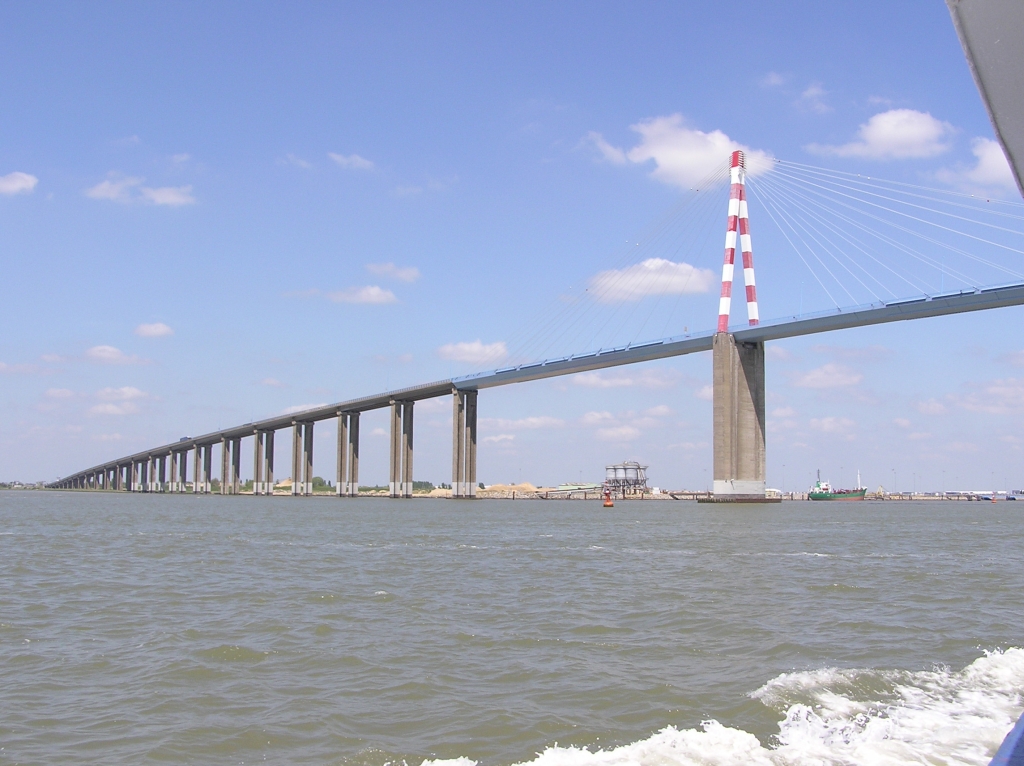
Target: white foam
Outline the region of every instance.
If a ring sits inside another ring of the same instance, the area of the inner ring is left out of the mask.
[[[779,675],[751,695],[784,715],[775,743],[765,748],[753,734],[706,720],[699,729],[679,730],[670,726],[641,741],[606,750],[552,746],[532,760],[515,766],[776,766],[891,766],[917,764],[932,766],[986,765],[1024,708],[1024,649],[987,652],[961,671],[940,669],[918,672],[839,669],[831,668]],[[476,766],[476,762],[466,758],[424,761],[422,766]]]

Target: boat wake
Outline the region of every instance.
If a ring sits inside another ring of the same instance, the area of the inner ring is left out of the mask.
[[[611,749],[594,751],[573,747],[549,747],[527,763],[531,766],[798,766],[891,766],[910,764],[986,766],[1024,707],[1024,649],[1014,648],[986,653],[959,672],[943,668],[918,672],[839,669],[833,668],[781,674],[750,695],[782,715],[778,733],[766,747],[753,734],[709,720],[698,729],[679,729],[669,726],[646,739]],[[476,766],[475,760],[461,759],[424,761],[422,766]]]

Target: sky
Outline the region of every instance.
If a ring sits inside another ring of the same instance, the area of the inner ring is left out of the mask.
[[[547,317],[613,272],[657,266],[660,295],[671,295],[671,312],[636,331],[654,337],[715,328],[727,196],[702,207],[700,247],[651,263],[632,250],[730,150],[910,183],[1019,201],[944,4],[923,2],[652,3],[37,3],[0,5],[0,199],[0,481],[44,481],[170,441],[302,408],[488,369],[547,347],[522,341],[551,331]],[[771,342],[767,350],[769,486],[806,490],[817,468],[834,484],[905,489],[1024,488],[1023,437],[1012,424],[1024,408],[1024,344],[1018,330],[1024,308],[1013,308]],[[711,354],[483,391],[480,397],[479,477],[484,483],[601,481],[605,464],[639,459],[657,487],[703,488],[711,482]],[[752,199],[761,316],[768,319],[820,304],[812,275],[790,255]],[[416,480],[450,482],[451,401],[442,399],[416,404]],[[364,414],[360,479],[367,484],[387,482],[387,413]],[[595,304],[586,346],[614,342],[601,329],[625,311],[644,316],[651,294]],[[316,426],[315,472],[333,480],[334,424]],[[290,439],[281,434],[276,464],[287,472]]]

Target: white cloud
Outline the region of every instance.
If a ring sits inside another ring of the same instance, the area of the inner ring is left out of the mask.
[[[88,189],[85,193],[89,198],[127,203],[132,200],[132,190],[143,182],[145,178],[137,177],[125,177],[111,171],[107,179]]]
[[[16,171],[0,177],[0,194],[5,195],[27,194],[32,193],[38,182],[38,178],[32,175],[22,172]]]
[[[926,401],[919,402],[916,404],[916,408],[920,413],[928,415],[939,415],[944,414],[947,410],[945,405],[933,398]]]
[[[93,441],[107,442],[120,441],[123,437],[118,433],[113,433],[109,434],[99,434],[92,436]]]
[[[694,391],[694,396],[699,399],[707,401],[713,401],[714,390],[712,385],[706,385]]]
[[[1007,414],[1024,412],[1024,379],[1012,378],[994,380],[980,386],[980,389],[963,397],[959,403],[969,411],[993,414]]]
[[[291,406],[284,409],[279,413],[282,415],[288,415],[326,406],[326,403],[310,403],[308,404],[303,404]]]
[[[846,417],[828,417],[811,419],[809,423],[811,428],[824,433],[835,434],[847,434],[856,426],[855,422]]]
[[[481,441],[484,443],[498,443],[515,441],[515,434],[499,434],[492,436],[484,437]]]
[[[957,442],[952,442],[946,445],[945,449],[951,452],[960,453],[973,453],[978,452],[978,447],[974,443],[955,441]]]
[[[823,114],[831,111],[831,107],[824,103],[823,98],[827,93],[820,83],[811,83],[801,94],[799,105],[819,114]]]
[[[771,412],[772,417],[781,418],[792,418],[798,414],[796,410],[791,407],[786,406],[784,407],[777,407]]]
[[[506,343],[502,341],[486,344],[478,339],[471,342],[450,343],[442,346],[438,349],[439,356],[443,359],[476,364],[491,363],[497,362],[505,358],[508,354]]]
[[[1001,146],[995,140],[979,137],[972,140],[972,152],[977,160],[973,167],[941,170],[935,174],[938,180],[972,193],[1017,191],[1017,186],[1012,171]]]
[[[8,364],[0,361],[0,374],[26,374],[38,371],[35,365],[27,364]]]
[[[515,420],[496,418],[481,418],[479,422],[481,427],[490,430],[532,430],[564,426],[564,420],[548,416],[531,416]]]
[[[650,417],[663,418],[672,414],[672,409],[666,405],[658,405],[645,411],[645,414]]]
[[[812,144],[806,147],[808,151],[820,154],[883,160],[932,157],[950,150],[949,139],[954,131],[953,126],[935,118],[928,113],[907,109],[893,109],[873,116],[858,128],[857,140],[838,146]]]
[[[92,361],[105,364],[137,364],[146,361],[134,355],[128,355],[115,347],[107,345],[100,345],[88,349],[85,353],[86,358]]]
[[[651,258],[623,269],[602,271],[592,277],[589,283],[589,292],[598,302],[609,303],[638,300],[651,295],[669,295],[707,293],[715,283],[715,273],[708,269],[701,269],[686,263],[677,263],[660,258]]]
[[[597,429],[597,438],[603,441],[622,442],[634,440],[641,435],[641,431],[635,427],[626,425],[608,428]]]
[[[261,381],[261,385],[278,388],[283,388],[284,384],[280,381],[274,378],[266,378]]]
[[[830,363],[806,373],[796,378],[794,385],[807,388],[830,388],[852,386],[857,384],[863,379],[863,375],[844,366]]]
[[[163,187],[157,188],[141,187],[140,191],[143,199],[156,205],[177,207],[196,203],[196,199],[192,194],[192,185],[187,185],[179,187]]]
[[[897,425],[902,428],[909,428],[911,425],[911,420],[904,418],[895,418],[893,422]]]
[[[95,405],[89,409],[88,413],[92,415],[103,415],[120,416],[137,413],[139,410],[139,406],[132,402],[125,402],[119,404],[109,403],[99,404]]]
[[[924,440],[929,438],[933,435],[929,432],[913,432],[907,435],[908,440]]]
[[[778,361],[789,361],[794,359],[794,355],[789,350],[775,344],[767,345],[765,350],[766,358]]]
[[[610,374],[597,371],[582,373],[572,376],[572,382],[576,385],[591,388],[606,389],[610,388],[637,387],[656,389],[663,388],[670,388],[676,384],[679,375],[653,369],[646,369],[631,374],[619,373]]]
[[[609,411],[591,411],[584,414],[581,418],[581,424],[591,426],[614,422],[615,418]]]
[[[108,174],[108,178],[85,191],[87,197],[94,199],[115,201],[126,204],[141,200],[155,205],[178,206],[193,204],[197,201],[192,194],[192,186],[150,188],[141,186],[145,179],[141,177],[127,177],[113,171]]]
[[[384,437],[388,436],[388,432],[383,428],[377,427],[370,431],[370,436]]]
[[[360,304],[388,304],[397,302],[397,298],[391,290],[375,286],[363,286],[350,288],[331,293],[327,296],[334,302]]]
[[[362,170],[372,170],[375,166],[373,162],[356,154],[346,156],[335,153],[328,153],[329,158],[343,168]]]
[[[96,397],[102,401],[121,402],[148,398],[148,394],[135,387],[129,386],[119,388],[107,387],[96,392]]]
[[[174,335],[173,329],[165,324],[160,322],[148,324],[143,323],[137,326],[133,332],[140,337],[162,337]]]
[[[374,274],[379,276],[393,278],[403,282],[412,283],[419,279],[421,274],[417,267],[398,267],[393,263],[389,262],[380,264],[367,264],[366,269]]]
[[[74,391],[69,389],[57,388],[50,388],[45,393],[45,397],[52,399],[64,399],[73,398],[75,395]]]
[[[179,153],[172,156],[172,161],[179,164],[189,161],[191,158],[190,154],[186,153]]]
[[[786,79],[780,74],[773,71],[770,71],[761,78],[759,82],[764,87],[777,87],[783,85]]]
[[[769,171],[773,165],[770,154],[743,146],[720,131],[705,132],[687,127],[681,114],[674,115],[652,118],[632,125],[631,129],[640,135],[641,142],[627,152],[608,144],[599,133],[592,132],[587,136],[606,160],[618,164],[623,164],[626,160],[638,164],[654,161],[655,167],[651,175],[658,180],[684,188],[691,188],[694,184],[720,168],[725,169],[730,153],[742,149],[746,154],[748,174],[752,176]]]
[[[88,410],[89,414],[96,415],[122,416],[136,413],[140,410],[137,401],[149,398],[147,394],[136,387],[127,386],[118,388],[107,387],[96,392],[96,397],[103,403],[95,405]]]
[[[594,131],[590,131],[587,137],[595,146],[605,160],[614,164],[625,164],[627,159],[625,151],[608,143],[601,134]]]
[[[304,169],[308,169],[312,168],[312,164],[305,160],[291,153],[288,153],[283,161],[280,163],[290,165]]]

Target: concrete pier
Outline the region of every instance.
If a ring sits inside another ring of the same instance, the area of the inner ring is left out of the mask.
[[[264,432],[263,463],[263,468],[262,477],[264,485],[264,494],[269,495],[273,495],[274,489],[274,445],[275,431],[271,430]]]
[[[452,498],[475,498],[477,486],[476,469],[477,428],[477,400],[478,392],[474,390],[464,391],[453,388],[453,449]]]
[[[733,335],[725,332],[715,334],[713,342],[713,405],[714,501],[719,502],[739,502],[764,501],[766,485],[765,436],[765,375],[763,342],[737,343]]]
[[[220,495],[238,494],[240,490],[240,453],[241,438],[230,439],[222,436],[221,445],[221,474]]]
[[[253,495],[273,495],[273,431],[254,430],[254,450]]]
[[[293,421],[292,487],[291,495],[312,495],[313,459],[313,422],[305,422]]]
[[[221,463],[220,486],[220,494],[225,495],[230,493],[230,449],[231,441],[226,437],[221,437]]]
[[[336,491],[338,496],[357,497],[359,493],[358,488],[359,444],[359,412],[349,412],[339,411],[338,417],[336,482]]]
[[[413,454],[413,401],[391,401],[390,465],[389,493],[392,498],[412,498]]]
[[[241,437],[231,440],[231,460],[230,483],[230,493],[235,495],[239,494],[241,489],[240,480],[241,452]]]
[[[193,490],[194,494],[208,494],[211,490],[212,458],[212,444],[204,444],[202,445],[196,445],[193,463]]]
[[[178,493],[179,471],[179,453],[171,452],[168,457],[167,491],[171,493]]]

